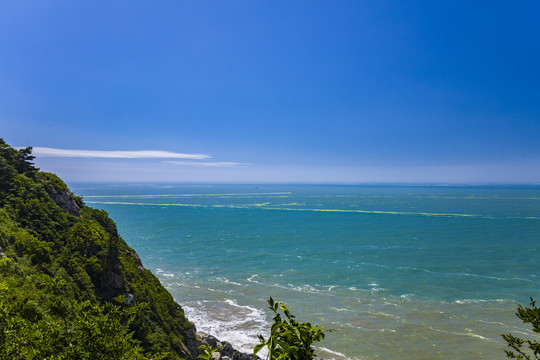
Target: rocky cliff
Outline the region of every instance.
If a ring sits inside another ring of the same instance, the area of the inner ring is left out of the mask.
[[[76,359],[98,358],[105,359],[196,359],[201,352],[199,345],[218,346],[222,349],[213,355],[215,359],[250,359],[254,357],[236,352],[228,343],[224,343],[206,334],[197,334],[195,326],[185,317],[182,309],[152,273],[144,267],[139,257],[119,235],[115,224],[105,211],[93,209],[85,205],[80,197],[74,196],[61,179],[53,174],[41,172],[33,166],[30,148],[15,150],[0,139],[0,344],[0,358],[36,359],[54,357]]]

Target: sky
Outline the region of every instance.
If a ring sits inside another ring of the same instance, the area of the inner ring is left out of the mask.
[[[540,183],[540,1],[264,1],[250,0],[204,1],[34,1],[0,1],[0,137],[14,147],[33,146],[38,168],[56,173],[68,182],[356,183]]]

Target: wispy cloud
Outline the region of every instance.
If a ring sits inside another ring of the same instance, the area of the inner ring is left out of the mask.
[[[244,166],[248,166],[251,165],[247,163],[229,162],[205,162],[185,161],[164,161],[164,163],[173,165],[190,166],[216,167],[233,167]]]
[[[83,150],[50,148],[46,147],[34,147],[32,151],[34,155],[45,157],[69,157],[92,158],[123,158],[127,159],[148,158],[170,158],[187,159],[202,160],[211,158],[211,155],[201,154],[192,154],[178,153],[166,151],[154,150],[122,151]]]

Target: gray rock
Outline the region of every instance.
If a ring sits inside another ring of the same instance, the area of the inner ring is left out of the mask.
[[[197,332],[196,334],[197,342],[198,340],[201,344],[197,345],[199,346],[204,345],[211,348],[220,347],[222,346],[221,342],[216,338],[204,332]]]
[[[144,268],[141,260],[137,253],[134,250],[133,252],[132,250],[131,255],[134,259],[137,265],[138,270],[142,273],[144,273]]]
[[[49,194],[56,204],[60,206],[64,211],[74,216],[80,217],[80,208],[76,202],[72,193],[68,190],[62,190],[58,191],[58,190],[51,186],[47,186],[46,189]]]
[[[117,289],[123,289],[124,285],[124,280],[122,276],[114,272],[110,271],[108,271],[106,275],[107,280],[107,284],[110,288]]]
[[[198,346],[204,345],[210,348],[219,348],[212,356],[212,360],[260,360],[260,358],[251,354],[243,353],[234,349],[230,343],[223,341],[223,342],[213,336],[203,332],[197,332],[197,338]],[[199,354],[204,353],[199,348]]]
[[[125,304],[130,304],[135,303],[135,298],[133,294],[131,293],[121,293],[123,294],[120,294],[124,296],[126,300],[125,299]]]

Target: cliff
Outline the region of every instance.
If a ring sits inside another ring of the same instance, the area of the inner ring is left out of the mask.
[[[56,175],[39,171],[32,163],[31,148],[15,150],[0,139],[0,344],[0,359],[34,359],[39,358],[96,359],[195,359],[200,354],[199,345],[221,345],[223,349],[221,357],[239,359],[252,357],[235,352],[229,345],[205,334],[196,334],[195,326],[184,316],[183,310],[149,270],[145,269],[139,257],[119,235],[115,224],[105,211],[93,209],[85,205],[80,197],[74,196]]]

